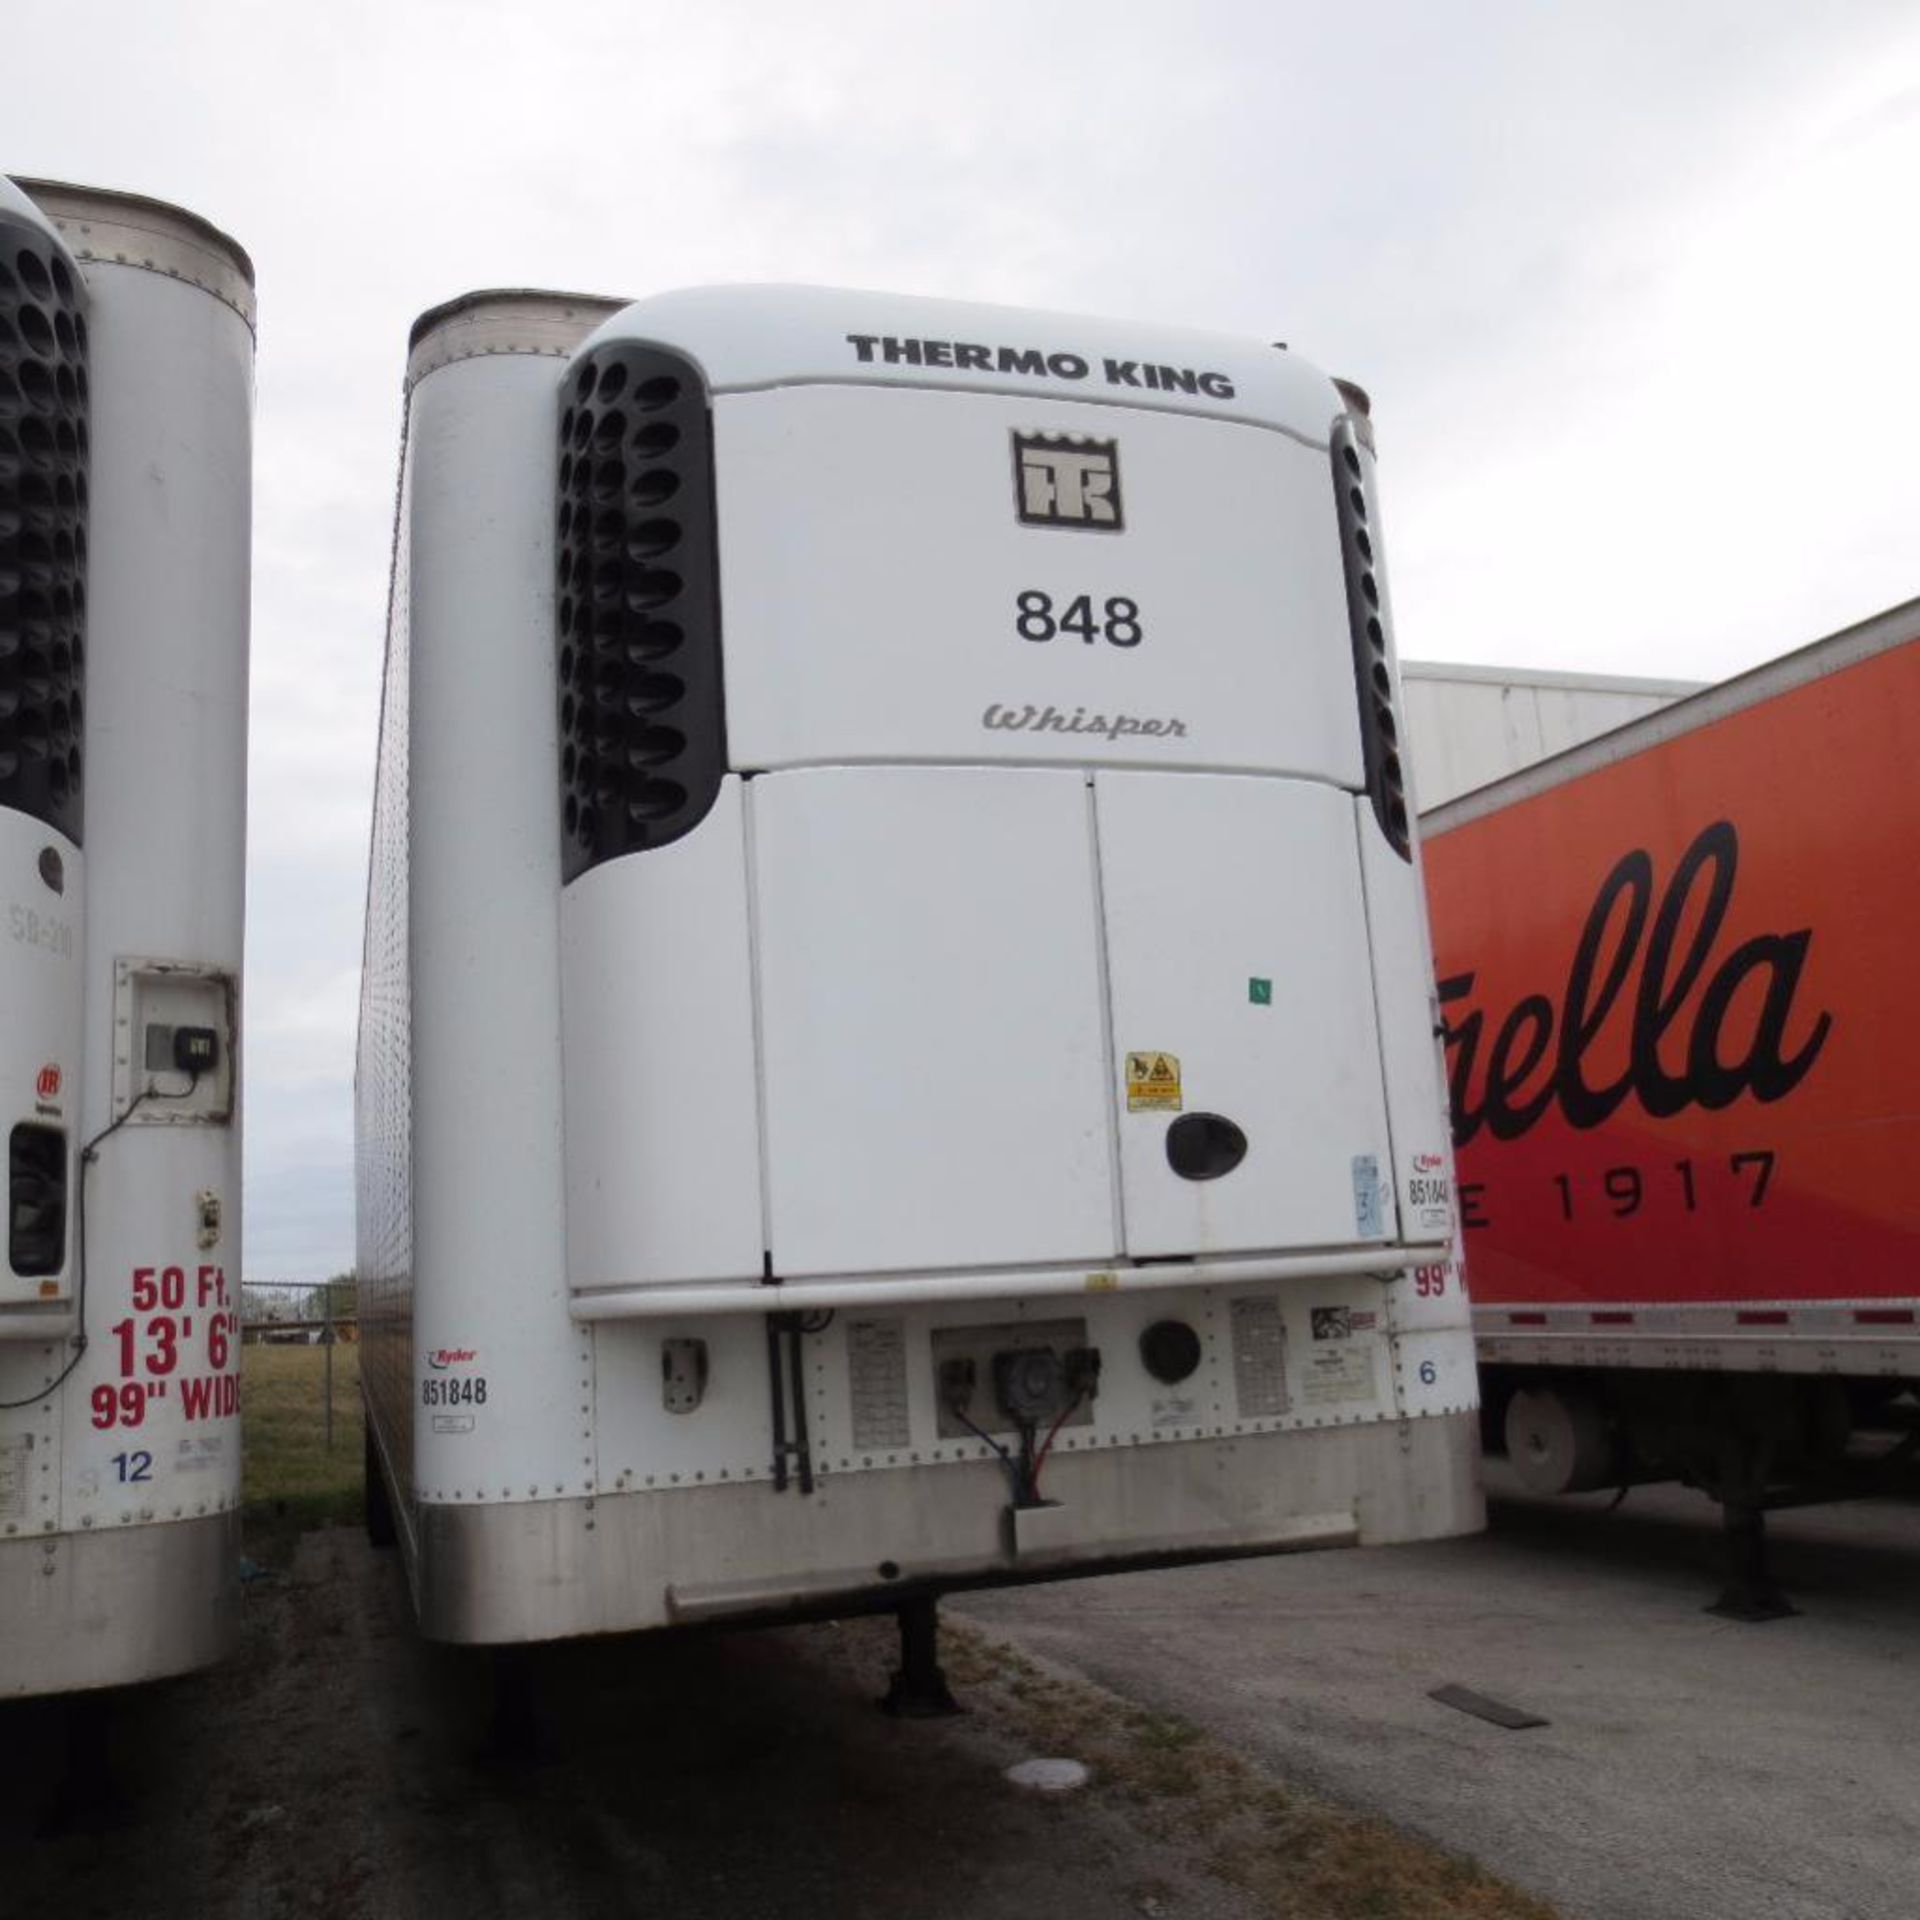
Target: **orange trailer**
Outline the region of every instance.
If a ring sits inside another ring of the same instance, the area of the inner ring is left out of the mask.
[[[1777,1607],[1759,1561],[1763,1507],[1857,1484],[1856,1428],[1899,1413],[1920,1372],[1920,906],[1912,878],[1920,848],[1920,602],[1913,602],[1439,808],[1422,823],[1482,1392],[1524,1481],[1550,1492],[1680,1477],[1725,1501],[1750,1576],[1728,1596],[1736,1612]]]

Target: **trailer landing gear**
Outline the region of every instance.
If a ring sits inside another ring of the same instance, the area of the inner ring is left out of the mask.
[[[545,1743],[539,1709],[533,1646],[510,1643],[485,1650],[490,1680],[490,1717],[482,1749],[483,1757],[495,1766],[512,1772],[532,1768],[545,1759]]]
[[[1722,1499],[1723,1540],[1726,1554],[1727,1583],[1717,1600],[1704,1610],[1721,1617],[1751,1623],[1798,1616],[1798,1612],[1773,1581],[1767,1559],[1764,1505],[1759,1500],[1727,1496]]]
[[[880,1703],[884,1712],[900,1718],[927,1719],[954,1715],[963,1711],[952,1695],[938,1661],[937,1597],[926,1595],[903,1599],[897,1610],[900,1636],[901,1666],[892,1674],[887,1694]]]
[[[45,1839],[112,1832],[130,1823],[135,1805],[119,1764],[119,1733],[127,1696],[123,1688],[87,1691],[44,1703],[55,1719],[58,1743],[57,1775],[51,1798],[35,1827],[36,1837]]]
[[[1727,1584],[1717,1601],[1705,1610],[1721,1617],[1746,1622],[1759,1622],[1796,1616],[1798,1612],[1774,1583],[1768,1566],[1765,1518],[1774,1447],[1766,1432],[1747,1433],[1730,1428],[1721,1442],[1718,1484],[1711,1489],[1721,1504]]]

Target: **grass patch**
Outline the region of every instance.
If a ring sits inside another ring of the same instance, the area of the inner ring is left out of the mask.
[[[362,1515],[363,1416],[359,1382],[359,1349],[356,1343],[338,1342],[332,1348],[332,1437],[327,1436],[327,1349],[321,1346],[249,1344],[242,1349],[243,1533],[249,1555],[270,1564],[282,1563],[298,1533],[332,1523],[357,1524]]]
[[[1254,1896],[1269,1912],[1295,1920],[1554,1920],[1554,1910],[1478,1866],[1371,1817],[1276,1781],[1178,1716],[1144,1709],[1092,1685],[1051,1673],[1014,1649],[950,1618],[944,1623],[942,1657],[949,1678],[972,1708],[1001,1722],[1028,1750],[1076,1758],[1091,1768],[1099,1790],[1120,1797],[1133,1820],[1171,1846],[1193,1850],[1208,1871]]]

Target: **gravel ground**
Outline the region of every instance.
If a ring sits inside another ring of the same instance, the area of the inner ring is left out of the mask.
[[[1394,1901],[1367,1909],[1389,1920],[1459,1913],[1507,1919],[1536,1911],[1455,1862],[1267,1784],[1187,1728],[1141,1715],[1096,1690],[1059,1682],[979,1638],[951,1637],[947,1667],[972,1710],[956,1720],[896,1722],[874,1708],[895,1652],[890,1622],[868,1621],[755,1633],[581,1644],[538,1650],[532,1662],[543,1736],[533,1757],[488,1757],[492,1673],[484,1655],[426,1647],[414,1633],[395,1556],[370,1553],[358,1531],[334,1527],[299,1538],[289,1572],[246,1588],[244,1642],[238,1658],[213,1674],[82,1706],[38,1701],[0,1711],[0,1913],[200,1920],[575,1917],[671,1913],[679,1920],[1114,1920],[1257,1920],[1278,1910],[1319,1918],[1336,1910],[1275,1871],[1304,1847],[1321,1855],[1313,1887],[1339,1889],[1376,1859]],[[1042,1750],[1031,1737],[1072,1723],[1082,1746],[1113,1761],[1089,1790],[1046,1799],[1008,1785],[1003,1769]],[[69,1726],[84,1760],[113,1757],[63,1808],[52,1799]],[[1228,1844],[1240,1879],[1213,1870]]]
[[[1271,1770],[1390,1816],[1548,1899],[1572,1920],[1911,1920],[1920,1907],[1920,1507],[1872,1503],[1774,1515],[1775,1572],[1804,1612],[1795,1619],[1743,1626],[1703,1612],[1718,1587],[1716,1512],[1698,1495],[1641,1488],[1614,1514],[1602,1498],[1548,1503],[1515,1496],[1493,1466],[1491,1530],[1487,1537],[1350,1556],[1304,1556],[968,1597],[953,1610],[1057,1665],[1189,1718]],[[1547,1718],[1543,1728],[1509,1732],[1433,1703],[1429,1690],[1455,1682]]]
[[[341,1527],[300,1537],[287,1570],[246,1590],[244,1647],[218,1673],[71,1711],[54,1702],[0,1708],[0,1912],[208,1920],[574,1917],[670,1912],[679,1920],[1114,1920],[1546,1917],[1550,1901],[1569,1920],[1904,1920],[1919,1912],[1920,1509],[1861,1505],[1777,1517],[1778,1571],[1805,1613],[1767,1626],[1734,1626],[1701,1611],[1716,1583],[1714,1516],[1694,1497],[1642,1488],[1622,1510],[1497,1498],[1489,1537],[1356,1555],[1331,1552],[972,1596],[950,1603],[949,1670],[971,1711],[959,1720],[900,1724],[873,1710],[894,1650],[885,1622],[547,1648],[533,1660],[545,1739],[533,1758],[488,1755],[489,1663],[417,1640],[396,1563]],[[1096,1784],[1062,1800],[1023,1795],[1001,1777],[1012,1761],[1054,1751],[1091,1760]],[[1546,1717],[1547,1727],[1505,1732],[1427,1698],[1456,1682]],[[95,1771],[64,1809],[53,1798],[67,1740]],[[1529,1893],[1513,1894],[1467,1863],[1472,1858]]]

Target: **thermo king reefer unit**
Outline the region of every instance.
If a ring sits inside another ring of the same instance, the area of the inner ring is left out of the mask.
[[[376,1521],[398,1527],[429,1633],[491,1643],[838,1606],[901,1606],[946,1588],[1137,1564],[1443,1535],[1478,1525],[1473,1357],[1452,1247],[1450,1162],[1417,853],[1404,790],[1372,444],[1364,397],[1277,348],[1171,329],[883,295],[743,286],[618,303],[543,293],[476,294],[426,314],[412,336],[379,762],[358,1072],[360,1272]]]

